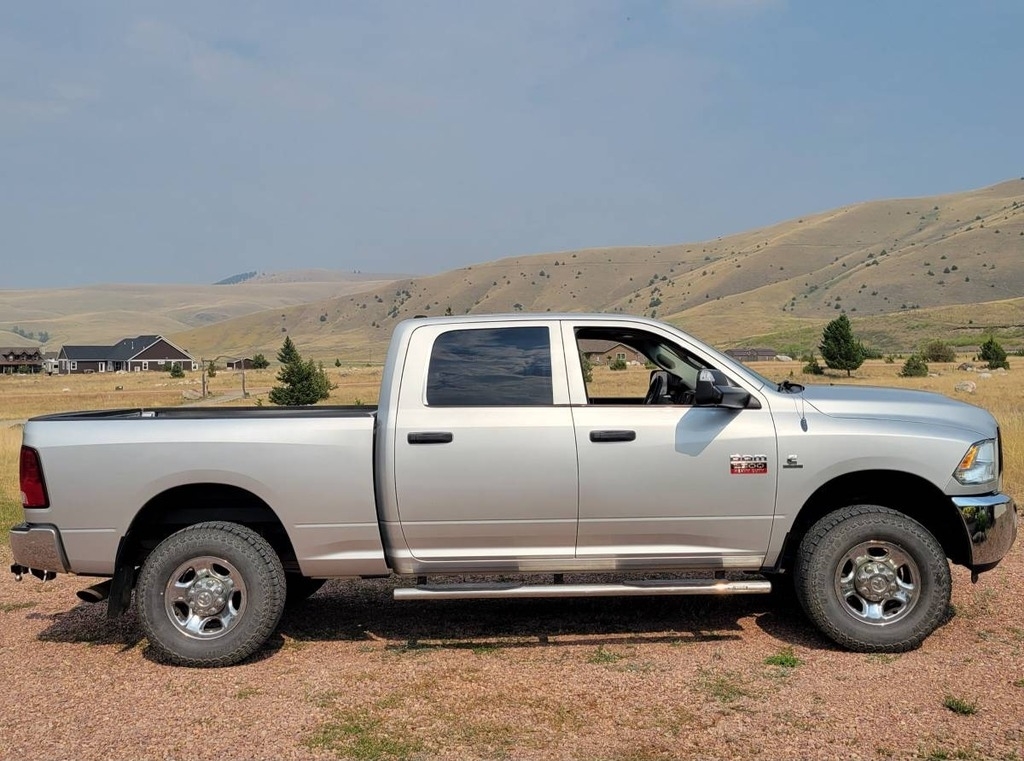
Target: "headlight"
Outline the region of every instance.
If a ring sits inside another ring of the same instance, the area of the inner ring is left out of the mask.
[[[996,479],[996,446],[994,438],[973,444],[967,451],[953,475],[958,482],[964,485],[972,485],[985,483]]]

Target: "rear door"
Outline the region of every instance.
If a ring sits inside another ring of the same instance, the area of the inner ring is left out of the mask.
[[[476,325],[426,324],[411,336],[398,402],[394,461],[398,512],[403,535],[412,556],[420,561],[440,564],[451,561],[491,570],[529,569],[534,562],[574,555],[577,523],[578,489],[575,435],[568,397],[560,332],[555,321],[486,322]]]

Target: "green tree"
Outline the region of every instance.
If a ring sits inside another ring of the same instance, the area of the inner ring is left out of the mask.
[[[929,370],[924,357],[918,354],[913,354],[905,362],[899,374],[902,377],[927,377]]]
[[[613,371],[617,371],[626,370],[628,366],[626,361],[621,358],[616,358],[610,362],[609,369]]]
[[[265,369],[269,366],[269,362],[263,353],[257,353],[251,359],[251,365],[253,369]]]
[[[956,352],[952,345],[941,340],[936,339],[931,341],[926,344],[921,354],[924,360],[934,362],[954,362],[956,359]]]
[[[841,316],[829,322],[823,330],[822,339],[819,350],[829,368],[839,370],[845,370],[848,376],[864,362],[865,352],[863,345],[855,339],[850,322],[846,315]]]
[[[290,364],[301,360],[300,354],[289,336],[286,336],[285,340],[281,348],[277,354],[277,361],[283,365]]]
[[[593,381],[593,364],[587,355],[581,351],[579,354],[580,358],[583,377],[585,383],[589,383]]]
[[[212,378],[216,376],[217,372],[216,364],[214,360],[209,360],[207,367],[207,373],[208,377]]]
[[[988,369],[995,369],[1000,368],[1009,369],[1009,365],[1005,351],[995,339],[993,335],[980,346],[980,358],[987,362]]]
[[[278,354],[278,358],[283,364],[277,375],[277,380],[281,385],[273,387],[269,394],[269,401],[274,404],[292,406],[311,405],[329,397],[331,390],[337,386],[332,385],[322,364],[311,360],[303,360],[290,338],[286,337],[285,342]]]
[[[821,366],[816,357],[811,353],[807,359],[807,363],[803,366],[802,371],[804,374],[819,375],[824,375],[824,370]]]
[[[169,374],[171,378],[181,378],[185,377],[185,373],[181,364],[182,363],[175,362],[171,364]]]

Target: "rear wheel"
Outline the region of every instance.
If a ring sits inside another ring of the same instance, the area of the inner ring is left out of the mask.
[[[164,660],[186,666],[226,666],[244,660],[262,646],[277,626],[285,604],[285,576],[280,560],[268,542],[249,528],[228,522],[209,522],[194,525],[177,532],[161,542],[145,560],[140,573],[136,595],[136,606],[142,628],[155,652]]]
[[[820,519],[805,535],[799,547],[796,568],[796,592],[802,606],[809,617],[824,633],[839,644],[852,650],[866,652],[900,652],[915,648],[941,624],[949,604],[951,585],[949,566],[941,546],[924,526],[907,516],[885,507],[870,505],[844,507]]]

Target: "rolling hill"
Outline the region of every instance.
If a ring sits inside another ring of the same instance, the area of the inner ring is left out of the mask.
[[[921,198],[883,200],[855,204],[708,241],[658,246],[604,248],[513,257],[425,277],[408,278],[345,294],[320,297],[303,304],[261,311],[176,333],[173,340],[199,354],[250,354],[259,350],[271,356],[288,333],[303,352],[322,358],[380,361],[395,322],[412,315],[546,311],[598,311],[642,314],[670,321],[719,346],[765,344],[789,349],[814,347],[826,322],[846,311],[857,334],[871,346],[886,351],[911,350],[924,340],[939,337],[964,345],[978,344],[990,330],[1015,347],[1024,341],[1024,178],[969,192]]]
[[[113,284],[61,289],[21,290],[0,290],[0,345],[21,346],[37,343],[14,333],[13,328],[32,334],[49,333],[44,349],[56,350],[64,343],[87,344],[112,343],[127,335],[158,334],[169,336],[187,330],[271,309],[275,310],[382,286],[401,275],[354,274],[319,270],[297,270],[279,273],[261,274],[235,285],[159,285]]]
[[[875,349],[904,352],[935,336],[963,345],[976,345],[991,331],[1013,347],[1024,344],[1024,186],[1023,178],[976,190],[924,198],[879,200],[855,204],[707,241],[656,246],[600,248],[512,257],[422,277],[303,270],[243,275],[233,285],[103,285],[69,289],[0,291],[0,345],[31,344],[11,330],[50,334],[45,348],[54,349],[65,343],[108,343],[130,334],[160,333],[199,356],[267,354],[273,356],[287,332],[304,353],[326,360],[380,361],[396,321],[417,314],[572,311],[597,311],[641,314],[667,320],[721,347],[762,344],[790,352],[815,346],[825,323],[844,311],[852,319],[856,334]]]

